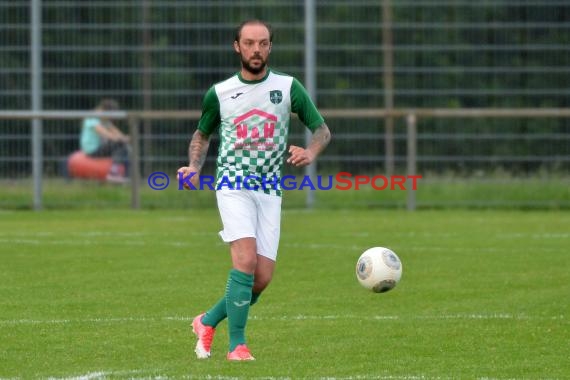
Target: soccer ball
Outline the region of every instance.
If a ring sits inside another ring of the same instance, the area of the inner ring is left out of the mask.
[[[356,265],[356,276],[361,285],[370,290],[377,293],[381,293],[386,292],[394,288],[401,278],[402,272],[402,264],[398,256],[390,249],[382,247],[374,247],[365,251],[359,258]]]

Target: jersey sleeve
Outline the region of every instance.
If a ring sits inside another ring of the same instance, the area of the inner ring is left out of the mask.
[[[202,113],[198,125],[198,129],[205,134],[209,135],[215,131],[219,126],[221,121],[220,110],[220,104],[214,86],[212,86],[206,93],[203,100],[202,107]]]
[[[299,116],[299,118],[312,132],[324,123],[324,119],[320,114],[303,85],[295,78],[293,79],[291,90],[291,111]]]

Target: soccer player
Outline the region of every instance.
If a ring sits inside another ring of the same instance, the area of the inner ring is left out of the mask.
[[[221,137],[217,160],[216,199],[223,226],[220,236],[224,242],[229,243],[232,265],[223,296],[206,312],[195,317],[191,325],[198,340],[194,351],[199,359],[209,358],[216,326],[227,317],[229,333],[228,361],[255,360],[246,344],[245,331],[250,306],[256,303],[273,276],[280,234],[281,200],[280,176],[287,145],[291,111],[314,133],[308,147],[289,146],[287,163],[296,167],[310,165],[330,142],[330,131],[303,86],[293,77],[268,68],[268,61],[272,46],[273,33],[269,24],[259,20],[244,21],[237,29],[233,46],[241,61],[241,70],[230,78],[212,86],[204,96],[200,121],[189,145],[189,165],[178,169],[178,176],[186,188],[198,187],[200,173],[204,164],[211,134],[217,131]]]

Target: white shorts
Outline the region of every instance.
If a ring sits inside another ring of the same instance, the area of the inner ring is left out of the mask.
[[[229,243],[241,238],[252,237],[256,239],[257,253],[276,262],[280,233],[281,205],[282,197],[266,194],[262,192],[244,189],[240,190],[222,189],[216,192],[217,203],[224,229],[218,233],[224,242]]]

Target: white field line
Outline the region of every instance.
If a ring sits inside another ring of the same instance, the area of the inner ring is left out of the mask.
[[[98,237],[125,238],[147,238],[151,240],[156,236],[152,233],[142,232],[101,231],[75,232],[65,232],[65,233],[49,231],[41,231],[32,233],[28,232],[0,232],[0,237],[7,238],[50,238],[59,236],[63,236],[81,239],[88,237],[93,237],[100,238]],[[185,236],[208,236],[206,235],[216,236],[216,231],[191,231],[185,234]]]
[[[85,246],[107,244],[105,240],[101,241],[99,237],[114,237],[112,244],[117,245],[126,245],[131,246],[136,245],[143,246],[151,242],[157,244],[150,233],[135,232],[90,231],[68,234],[69,239],[52,239],[58,235],[51,232],[40,232],[31,234],[26,232],[14,233],[0,233],[0,244],[19,245],[80,245]],[[359,252],[366,248],[362,244],[310,243],[292,243],[282,242],[281,247],[286,248],[310,250],[345,250],[349,252]],[[570,233],[543,233],[539,234],[505,233],[495,234],[495,238],[504,239],[546,240],[558,240],[570,238]],[[461,248],[457,247],[426,245],[419,246],[408,246],[407,251],[456,252],[473,252],[472,248],[465,247]],[[445,239],[458,236],[454,233],[430,234],[402,233],[401,237],[424,237]],[[182,241],[160,243],[163,245],[177,247],[193,247],[202,245],[194,242]],[[476,251],[494,253],[498,252],[505,253],[504,249],[490,246],[488,247],[478,247]],[[195,231],[188,234],[195,236],[215,236],[214,232]],[[541,251],[558,252],[559,249],[541,247]],[[367,237],[368,233],[363,233],[361,237]],[[514,249],[510,252],[517,253]]]
[[[313,320],[320,321],[347,320],[376,321],[423,320],[566,320],[565,315],[551,316],[532,316],[524,314],[496,313],[482,314],[469,313],[465,314],[453,314],[413,316],[381,315],[366,316],[349,314],[339,315],[307,315],[301,314],[270,317],[251,315],[248,319],[258,321],[309,321]],[[152,323],[169,321],[180,322],[191,322],[194,316],[168,316],[166,317],[133,317],[99,318],[63,319],[53,319],[49,320],[31,319],[0,320],[0,327],[20,325],[56,325],[79,324],[110,324],[133,323]]]
[[[159,374],[160,370],[131,370],[129,371],[103,371],[91,372],[81,375],[74,375],[67,377],[58,378],[54,377],[48,377],[47,380],[105,380],[113,378],[127,378],[131,380],[162,380],[179,379],[192,380],[196,379],[215,380],[239,380],[243,379],[252,380],[290,380],[294,379],[290,377],[274,376],[250,377],[238,377],[232,376],[207,374],[195,375],[189,374],[181,376],[171,377],[165,374]],[[441,376],[409,375],[379,375],[365,374],[363,375],[355,375],[338,377],[334,376],[320,376],[316,375],[309,378],[305,377],[301,378],[296,377],[295,379],[304,380],[403,380],[449,380],[453,377]],[[478,377],[477,380],[518,380],[514,378],[500,378]],[[0,378],[0,380],[16,380],[14,379],[6,379]]]
[[[500,238],[525,239],[566,239],[570,238],[570,233],[546,233],[534,234],[512,233],[507,234],[500,234],[496,236]]]
[[[94,240],[86,238],[68,239],[45,239],[35,237],[33,238],[20,237],[2,238],[2,234],[0,234],[0,244],[6,244],[12,246],[16,245],[39,246],[58,246],[62,245],[69,246],[84,246],[112,244],[115,246],[145,246],[149,244],[173,247],[200,247],[204,246],[201,242],[174,241],[158,242],[149,238],[141,238],[136,240],[119,238],[112,241],[108,241],[96,239]],[[420,246],[411,246],[407,247],[407,252],[440,252],[471,253],[475,250],[480,253],[484,252],[489,253],[518,253],[518,249],[512,249],[506,250],[502,248],[494,247],[477,247],[476,249],[467,247],[456,247],[425,245]],[[353,253],[358,256],[356,252],[360,252],[367,248],[363,245],[349,244],[309,243],[280,243],[281,248],[309,250],[338,250]],[[543,252],[559,252],[560,248],[550,248],[541,246],[540,250]],[[218,240],[216,246],[224,246],[225,244]],[[564,238],[559,236],[556,239]]]
[[[82,246],[111,244],[111,241],[82,239],[57,240],[27,239],[23,238],[9,239],[0,238],[0,244],[19,245],[28,245],[43,246],[50,245],[54,246],[61,245]],[[118,239],[112,242],[113,245],[142,246],[149,244],[149,241],[143,239],[131,240]],[[169,242],[164,242],[158,243],[159,245],[179,247],[198,247],[203,245],[198,242],[176,241],[171,241]],[[157,241],[152,241],[153,246],[157,244]]]
[[[88,237],[120,237],[124,238],[127,237],[136,238],[150,235],[142,232],[131,232],[109,231],[88,231],[86,232],[66,232],[64,236],[69,236],[81,238]],[[32,232],[34,233],[26,232],[20,232],[0,233],[0,237],[10,237],[47,238],[63,235],[61,232],[45,231]]]
[[[165,374],[160,374],[160,370],[123,370],[119,371],[101,371],[91,372],[80,375],[72,375],[65,377],[47,377],[46,380],[103,380],[119,378],[123,378],[131,380],[162,380],[179,379],[192,380],[197,379],[204,380],[239,380],[243,379],[252,380],[292,380],[293,378],[289,377],[273,376],[251,377],[236,377],[224,375],[203,374],[199,375],[195,375],[189,374],[181,376],[171,377]],[[444,380],[453,379],[451,377],[416,375],[380,375],[364,374],[339,377],[331,376],[320,376],[316,375],[309,378],[294,378],[301,380],[401,380]],[[477,380],[518,380],[514,378],[500,378],[478,377]],[[19,380],[19,378],[0,378],[0,380]]]
[[[139,377],[135,377],[132,375],[146,375],[151,373],[148,371],[136,370],[132,370],[126,371],[123,370],[119,371],[102,371],[90,372],[85,374],[79,375],[73,375],[66,377],[61,378],[55,377],[48,377],[47,380],[100,380],[119,377],[124,378],[134,379]],[[160,377],[151,377],[157,379]]]
[[[65,235],[78,238],[93,237],[105,237],[136,238],[148,237],[152,239],[154,233],[140,232],[102,231],[88,231],[84,232],[66,232]],[[566,239],[570,238],[570,233],[566,232],[523,233],[517,232],[511,232],[507,233],[498,233],[493,236],[500,239],[506,238],[519,239]],[[402,232],[390,234],[397,237],[441,239],[455,238],[463,235],[459,233],[451,232],[434,233],[419,232]],[[61,235],[61,232],[45,231],[32,232],[34,233],[26,232],[0,232],[0,237],[9,238],[48,238]],[[184,235],[199,236],[216,236],[216,231],[190,231]],[[369,237],[373,235],[368,232],[361,232],[357,233],[343,234],[338,235],[352,238],[357,237]]]
[[[111,378],[127,378],[133,380],[143,379],[162,380],[174,379],[174,378],[164,374],[160,374],[156,371],[150,370],[146,371],[140,370],[134,370],[130,371],[100,371],[60,378],[52,377],[46,378],[49,380],[105,380]],[[309,379],[314,380],[440,380],[451,379],[448,377],[429,377],[422,375],[378,375],[367,374],[363,375],[355,375],[340,377],[328,376],[324,377],[316,375],[309,378],[296,378],[294,379],[307,380]],[[206,375],[189,375],[176,376],[175,379],[183,379],[191,380],[195,379],[218,380],[238,380],[242,379],[255,380],[292,380],[293,378],[289,377],[273,376],[251,377],[238,377],[222,375],[214,375],[210,374]]]

